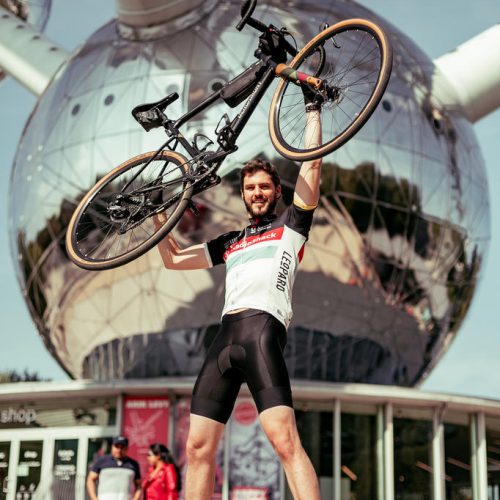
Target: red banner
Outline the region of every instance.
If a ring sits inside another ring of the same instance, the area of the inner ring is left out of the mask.
[[[139,462],[141,470],[141,476],[144,478],[148,470],[147,453],[150,445],[154,443],[162,443],[169,447],[168,438],[168,431],[170,404],[169,399],[163,396],[155,397],[146,397],[124,396],[123,411],[122,432],[129,440],[129,446],[128,455]]]

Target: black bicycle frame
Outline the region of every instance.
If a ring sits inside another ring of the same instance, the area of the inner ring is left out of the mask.
[[[225,158],[237,149],[236,141],[276,74],[275,68],[280,62],[284,62],[288,54],[293,56],[297,53],[296,49],[287,42],[282,34],[276,31],[272,25],[268,27],[258,24],[262,34],[259,39],[259,45],[255,54],[262,62],[262,74],[253,85],[251,93],[235,118],[230,123],[227,114],[223,115],[216,129],[218,148],[216,152],[207,152],[202,159],[203,163],[210,164],[210,173],[216,172]],[[173,151],[179,143],[194,160],[205,152],[198,149],[195,142],[190,143],[179,130],[181,126],[206,109],[222,97],[222,92],[230,82],[228,82],[220,89],[209,96],[194,108],[175,121],[165,118],[163,125],[169,138],[157,151],[155,155],[139,170],[135,177],[155,159],[166,147]],[[120,191],[125,191],[134,179],[133,177]],[[219,126],[223,119],[227,123],[217,132]],[[284,73],[280,76],[293,80],[289,75]],[[169,147],[169,143],[175,141],[174,147]],[[246,70],[234,78],[233,81],[243,74]],[[163,176],[164,170],[159,173],[159,178]]]
[[[218,150],[206,158],[204,161],[211,162],[219,160],[221,161],[230,153],[236,150],[235,143],[252,114],[276,75],[273,64],[267,64],[263,74],[255,83],[251,94],[247,99],[241,110],[231,122],[227,124],[219,131],[217,139],[219,146]],[[179,132],[179,128],[191,119],[206,109],[221,98],[221,93],[224,87],[212,94],[194,108],[186,113],[175,122],[169,121],[165,124],[166,132],[172,137],[160,148],[159,152],[163,149],[175,138],[193,158],[199,155],[200,151],[195,147]]]

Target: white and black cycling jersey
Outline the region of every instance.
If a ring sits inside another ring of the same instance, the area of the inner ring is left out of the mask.
[[[211,267],[222,263],[226,263],[226,282],[225,303],[222,315],[234,310],[246,308],[262,310],[271,314],[288,327],[292,317],[292,289],[298,265],[302,259],[304,248],[312,222],[314,210],[304,210],[292,204],[279,217],[273,215],[257,220],[251,220],[251,224],[242,230],[228,232],[205,244],[207,258]]]

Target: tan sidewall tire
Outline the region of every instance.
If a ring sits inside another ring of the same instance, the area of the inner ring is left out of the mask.
[[[140,154],[131,158],[118,166],[108,173],[95,184],[86,194],[75,209],[68,225],[65,239],[67,252],[71,260],[78,266],[88,270],[102,270],[114,268],[127,263],[145,253],[167,234],[166,228],[162,228],[143,243],[130,252],[131,257],[127,258],[127,254],[111,259],[104,261],[90,261],[83,258],[75,251],[73,243],[73,233],[82,211],[87,205],[89,201],[107,182],[118,174],[131,168],[142,161],[157,154],[157,151]],[[166,159],[171,158],[175,158],[179,166],[184,165],[186,172],[188,160],[182,155],[173,151],[163,151],[157,156]],[[191,196],[192,187],[187,190],[178,206],[186,199],[185,205]],[[177,214],[177,207],[174,213]]]
[[[280,80],[273,96],[269,111],[269,132],[271,140],[276,150],[284,157],[296,161],[305,161],[320,158],[330,153],[345,143],[360,129],[373,112],[382,96],[387,85],[392,67],[392,50],[385,33],[378,25],[369,20],[354,18],[337,23],[321,32],[308,42],[300,52],[294,57],[289,66],[295,69],[303,55],[309,51],[318,41],[329,36],[333,32],[350,27],[363,26],[374,32],[377,36],[381,49],[381,70],[372,95],[365,105],[358,118],[341,134],[325,145],[312,151],[308,150],[294,151],[287,148],[280,140],[276,128],[275,114],[278,109],[278,105],[283,89],[287,82],[283,79]]]

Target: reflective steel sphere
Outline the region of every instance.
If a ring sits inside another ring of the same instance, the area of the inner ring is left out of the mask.
[[[446,349],[460,327],[472,299],[485,258],[490,236],[488,188],[483,160],[471,124],[456,110],[443,108],[433,87],[434,64],[405,35],[367,10],[349,1],[312,0],[283,2],[275,0],[258,6],[254,16],[267,23],[290,28],[300,48],[318,32],[319,23],[364,16],[383,24],[390,34],[395,54],[393,74],[383,101],[362,131],[344,147],[324,159],[321,200],[294,290],[294,316],[285,353],[292,378],[411,385],[422,379]],[[123,268],[97,273],[80,270],[68,261],[62,239],[74,205],[100,176],[133,155],[157,148],[165,139],[161,129],[145,133],[129,114],[136,104],[155,101],[176,90],[182,97],[166,110],[168,115],[175,118],[198,103],[252,62],[258,34],[249,27],[239,34],[234,28],[239,18],[240,1],[205,2],[205,12],[193,12],[162,27],[131,31],[113,21],[98,30],[68,62],[40,99],[23,134],[13,169],[10,205],[10,235],[20,283],[29,309],[49,350],[73,377],[114,378],[196,374],[216,330],[224,294],[224,269],[181,272],[164,270],[156,249]],[[200,218],[187,213],[175,233],[183,244],[199,242],[245,224],[245,211],[238,192],[238,170],[243,162],[260,154],[277,164],[284,183],[284,203],[290,203],[299,166],[277,155],[267,133],[267,115],[272,92],[268,93],[239,140],[239,150],[224,163],[224,183],[198,198]],[[221,103],[185,127],[186,133],[202,132],[211,137],[223,113],[237,113]]]

